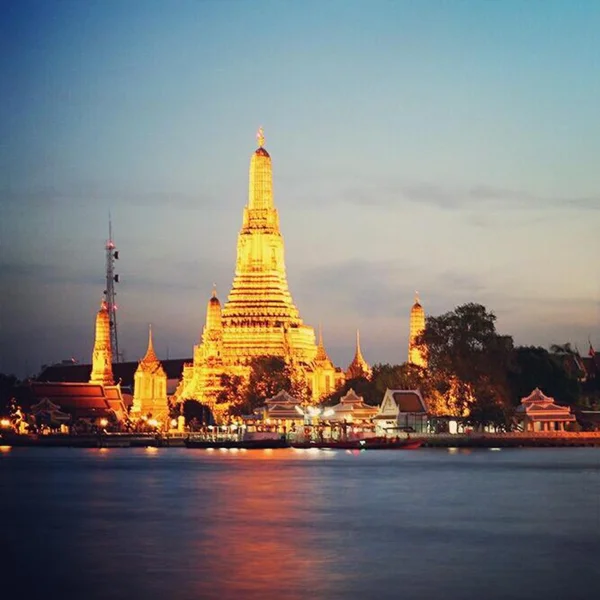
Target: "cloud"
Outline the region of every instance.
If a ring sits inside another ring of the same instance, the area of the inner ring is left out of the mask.
[[[42,207],[63,206],[86,206],[92,203],[104,203],[108,206],[113,205],[158,208],[167,206],[171,209],[184,210],[205,210],[212,207],[222,207],[222,201],[214,195],[205,192],[191,193],[179,191],[160,190],[144,191],[87,183],[78,185],[72,184],[64,187],[42,186],[18,189],[5,188],[0,190],[0,200],[7,206],[38,208]]]
[[[600,211],[600,195],[584,197],[547,197],[520,190],[515,190],[482,184],[475,184],[465,187],[445,185],[429,182],[386,182],[374,184],[357,182],[341,190],[339,196],[344,202],[361,206],[392,208],[407,202],[429,205],[438,208],[448,210],[470,209],[487,211],[500,209],[523,210],[537,210],[544,209],[590,211]]]

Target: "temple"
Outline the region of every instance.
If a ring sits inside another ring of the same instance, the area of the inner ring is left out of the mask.
[[[354,357],[346,372],[346,379],[353,379],[361,377],[368,379],[371,377],[372,371],[362,354],[360,346],[360,334],[358,329],[356,335],[356,348]]]
[[[100,308],[97,314],[95,328],[95,338],[92,356],[92,369],[89,382],[98,384],[109,385],[114,385],[112,369],[112,356],[110,330],[110,318],[106,301],[102,300]]]
[[[167,396],[167,376],[154,350],[151,327],[150,326],[147,352],[140,362],[134,376],[134,388],[133,403],[131,411],[132,417],[139,418],[143,416],[154,418],[163,425],[168,425],[169,410]]]
[[[194,347],[193,362],[184,365],[181,382],[176,393],[177,401],[193,399],[208,405],[214,413],[225,412],[228,408],[217,402],[223,373],[245,377],[249,374],[252,359],[264,355],[282,357],[308,385],[313,400],[317,401],[344,381],[344,373],[333,365],[326,353],[321,339],[316,343],[314,329],[303,322],[290,294],[286,274],[283,237],[280,231],[278,210],[274,207],[271,158],[264,146],[264,135],[261,127],[257,135],[258,145],[250,160],[248,204],[244,207],[242,225],[238,237],[235,273],[228,299],[222,307],[214,288],[207,307],[206,320],[200,344]]]
[[[415,295],[415,301],[412,307],[410,315],[410,325],[408,351],[408,363],[422,367],[427,367],[427,360],[425,352],[416,344],[417,337],[422,334],[425,328],[425,312],[419,300],[418,291]]]

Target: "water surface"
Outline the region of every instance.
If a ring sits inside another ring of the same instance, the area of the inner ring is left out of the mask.
[[[144,599],[153,600],[254,598],[467,599],[589,599],[600,593],[600,448],[453,451],[426,448],[415,451],[216,451],[177,449],[120,449],[14,448],[0,453],[0,502],[4,548],[3,568],[21,588],[20,598]]]

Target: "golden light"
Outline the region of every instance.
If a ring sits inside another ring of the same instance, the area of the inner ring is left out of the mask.
[[[1,453],[5,453],[9,452],[12,448],[11,446],[7,445],[1,445],[0,447],[0,451]]]
[[[100,425],[103,429],[104,428],[108,425],[108,420],[106,418],[102,418],[100,421]]]
[[[312,401],[317,402],[322,396],[343,383],[345,374],[332,363],[327,355],[320,335],[317,345],[314,328],[304,324],[290,293],[286,274],[284,241],[280,229],[279,215],[274,203],[272,164],[271,158],[265,147],[264,133],[261,127],[257,135],[259,148],[251,155],[248,185],[248,201],[243,210],[242,226],[237,241],[236,265],[232,288],[227,301],[221,306],[215,288],[207,304],[205,324],[201,342],[194,350],[193,363],[185,366],[180,389],[177,393],[177,401],[195,400],[210,407],[218,423],[222,421],[229,409],[231,400],[217,403],[216,398],[219,377],[224,373],[247,379],[250,375],[252,359],[265,353],[267,347],[271,354],[294,360],[296,377],[311,390]],[[369,369],[357,346],[357,356],[362,372]]]
[[[176,428],[178,423],[177,424],[177,419],[172,419],[171,422],[171,426],[172,428]]]
[[[11,423],[9,419],[4,418],[0,420],[0,427],[5,428],[9,428],[11,427]]]

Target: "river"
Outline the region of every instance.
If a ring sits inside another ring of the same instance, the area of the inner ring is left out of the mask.
[[[464,451],[435,449],[348,452],[327,450],[213,451],[172,448],[122,449],[0,448],[0,501],[4,581],[13,581],[20,592],[8,597],[20,598],[184,600],[191,599],[428,599],[589,599],[600,593],[600,448],[486,450]]]

